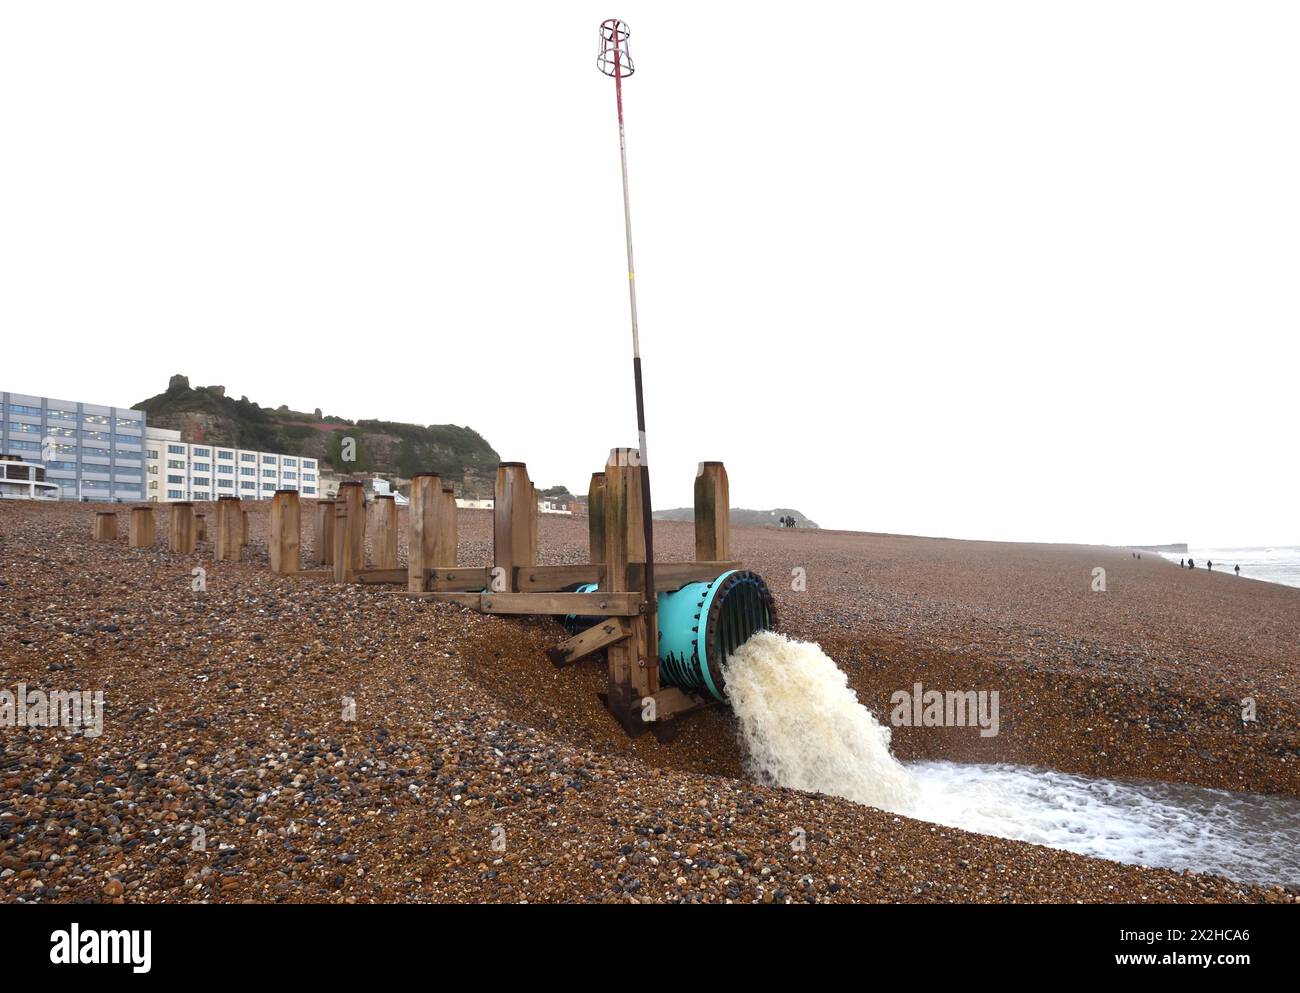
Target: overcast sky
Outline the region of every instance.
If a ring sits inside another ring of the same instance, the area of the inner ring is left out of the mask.
[[[826,527],[978,538],[1099,542],[1300,543],[1297,453],[1300,305],[1300,10],[1294,3],[642,3],[212,3],[0,4],[0,388],[126,406],[161,391],[175,371],[271,406],[477,428],[506,460],[525,460],[536,483],[583,490],[611,446],[636,444],[613,83],[595,69],[599,20],[616,14],[631,23],[636,75],[624,86],[654,504],[689,505],[698,460],[725,460],[735,506],[794,506]]]

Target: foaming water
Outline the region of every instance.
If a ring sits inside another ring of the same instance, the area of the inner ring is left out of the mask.
[[[791,640],[775,632],[761,631],[752,636],[729,658],[724,671],[727,696],[736,714],[750,772],[761,782],[839,796],[883,809],[898,810],[909,804],[916,789],[912,775],[889,753],[890,729],[879,724],[848,686],[847,677],[816,644]]]
[[[1119,862],[1217,874],[1245,883],[1300,885],[1300,800],[1150,781],[1113,781],[1015,765],[969,765],[946,762],[922,762],[908,765],[917,785],[916,803],[906,813],[916,818],[970,831],[1029,842]]]
[[[1119,782],[1021,766],[936,762],[900,763],[889,751],[890,731],[859,703],[844,674],[817,644],[794,641],[773,632],[759,632],[737,650],[725,667],[727,693],[738,720],[749,771],[760,782],[837,796],[934,823],[1128,863],[1219,874],[1246,883],[1300,885],[1300,800],[1156,782]]]

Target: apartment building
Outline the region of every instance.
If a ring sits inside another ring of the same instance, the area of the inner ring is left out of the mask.
[[[145,413],[131,409],[0,391],[0,455],[16,455],[25,461],[44,464],[46,481],[59,485],[59,499],[105,502],[143,500],[145,492],[144,437],[146,422]]]
[[[270,499],[277,489],[297,489],[306,497],[319,497],[319,468],[316,459],[207,444],[182,442],[180,431],[150,427],[145,432],[145,456],[148,500],[152,502],[209,501],[224,496],[237,496],[243,499]]]

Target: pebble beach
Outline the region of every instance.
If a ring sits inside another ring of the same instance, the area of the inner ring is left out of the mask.
[[[241,563],[213,562],[210,542],[191,557],[168,554],[161,508],[156,548],[128,549],[125,506],[116,543],[91,541],[95,506],[0,503],[0,689],[103,691],[104,733],[95,737],[60,727],[0,727],[0,900],[7,902],[575,902],[579,903],[1050,902],[1297,902],[1295,890],[1239,884],[1220,877],[1121,864],[916,821],[842,799],[757,784],[747,775],[732,713],[720,706],[680,718],[675,741],[627,737],[596,697],[606,681],[599,658],[557,670],[544,653],[566,635],[554,619],[497,617],[318,578],[273,576],[267,566],[268,505],[249,504],[251,542]],[[814,530],[734,527],[731,554],[769,581],[783,633],[822,644],[882,724],[893,692],[914,687],[1000,692],[1000,733],[984,738],[977,728],[894,727],[892,749],[899,758],[1014,763],[1114,779],[1148,779],[1300,797],[1300,589],[1184,569],[1157,556],[1089,546],[1008,544]],[[542,515],[537,538],[542,564],[586,562],[587,519]],[[491,512],[460,511],[460,565],[486,564],[492,551]],[[693,557],[692,525],[657,521],[654,546],[663,561]],[[1095,567],[1106,570],[1106,592],[1090,588]],[[193,567],[205,569],[205,592],[192,589]]]

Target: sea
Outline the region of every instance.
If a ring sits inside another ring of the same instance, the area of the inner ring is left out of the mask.
[[[1204,568],[1207,561],[1213,562],[1215,571],[1233,572],[1234,566],[1240,566],[1242,577],[1300,588],[1300,546],[1220,547],[1202,547],[1190,546],[1187,553],[1165,552],[1157,553],[1169,560],[1176,563],[1189,557],[1195,561],[1197,568]]]

